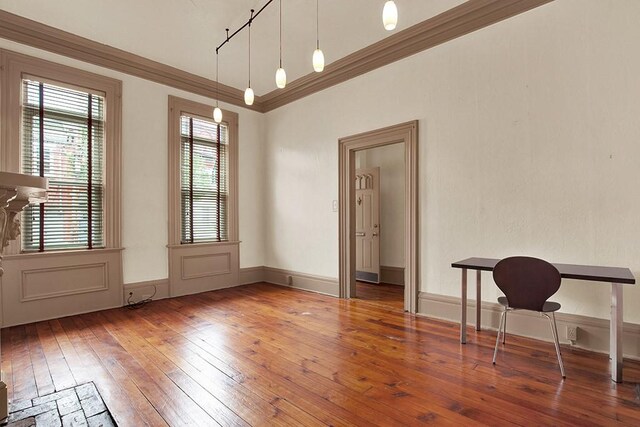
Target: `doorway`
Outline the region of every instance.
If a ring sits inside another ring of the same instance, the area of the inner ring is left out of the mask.
[[[417,312],[419,270],[418,257],[419,232],[418,227],[418,149],[417,145],[418,129],[418,121],[414,121],[339,139],[339,289],[341,298],[352,298],[364,293],[363,289],[358,292],[359,283],[356,279],[358,258],[356,248],[360,237],[355,234],[367,231],[357,229],[356,168],[357,159],[360,166],[362,153],[375,148],[401,144],[404,163],[404,200],[402,242],[404,261],[404,269],[401,275],[404,283],[402,308],[406,311],[413,313]],[[376,233],[374,225],[380,223],[371,221],[370,235]],[[359,278],[367,277],[375,282],[375,275],[362,275],[358,273]],[[372,173],[362,173],[359,175],[372,175],[370,179],[375,180]],[[384,270],[378,273],[378,282],[384,273]]]
[[[356,151],[355,201],[356,225],[355,239],[356,243],[356,294],[350,296],[389,308],[400,309],[404,308],[404,189],[405,168],[403,143],[397,143]]]

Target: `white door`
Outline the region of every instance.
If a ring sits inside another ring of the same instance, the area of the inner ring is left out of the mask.
[[[380,232],[379,225],[380,210],[379,201],[380,197],[379,168],[357,169],[355,182],[356,212],[356,279],[362,281],[379,283],[380,271],[380,243],[379,236]]]

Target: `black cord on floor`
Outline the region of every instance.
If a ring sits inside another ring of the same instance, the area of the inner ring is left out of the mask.
[[[136,302],[132,302],[131,300],[132,296],[133,296],[131,291],[129,295],[127,299],[127,303],[126,307],[130,309],[138,309],[142,307],[148,303],[149,302],[151,302],[157,291],[157,288],[154,284],[154,290],[153,294],[149,297],[143,300]]]

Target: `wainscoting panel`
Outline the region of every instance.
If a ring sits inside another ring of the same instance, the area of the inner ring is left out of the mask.
[[[177,245],[169,245],[169,296],[178,296],[197,293],[230,287],[238,285],[239,279],[239,242],[226,242],[224,243]]]
[[[105,249],[101,250],[24,254],[4,256],[3,264],[5,272],[1,279],[2,292],[3,326],[9,326],[121,306],[122,274],[121,249]]]
[[[80,265],[65,267],[31,269],[22,271],[21,290],[21,302],[32,301],[76,294],[106,290],[108,289],[108,267],[106,262],[94,264]]]
[[[194,255],[188,256],[182,256],[181,261],[182,259],[182,280],[192,279],[218,275],[227,274],[231,272],[231,252],[223,252],[225,253],[213,254]]]
[[[564,313],[556,313],[556,317],[559,339],[562,344],[568,344],[574,347],[609,354],[609,320]],[[509,334],[519,335],[551,342],[552,338],[548,320],[534,312],[526,311],[515,311],[508,314],[507,331],[507,343]],[[418,314],[460,323],[461,298],[420,292]],[[625,323],[623,337],[624,357],[640,360],[640,325]],[[495,334],[497,330],[502,309],[499,304],[490,302],[482,302],[482,328],[489,334]],[[468,300],[467,321],[468,328],[475,327],[475,300]],[[577,326],[577,340],[573,343],[566,339],[566,326]],[[467,342],[473,343],[468,334]]]

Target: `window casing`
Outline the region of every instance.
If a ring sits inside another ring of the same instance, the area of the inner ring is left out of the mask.
[[[91,249],[104,247],[103,224],[103,160],[105,112],[105,94],[96,94],[81,88],[73,88],[63,85],[57,85],[31,76],[22,79],[22,173],[47,177],[49,181],[49,197],[47,202],[26,207],[23,214],[22,245],[24,251],[39,251],[65,249]]]
[[[91,248],[101,250],[121,249],[121,170],[122,82],[112,78],[0,48],[0,114],[2,121],[0,147],[0,169],[11,172],[40,174],[40,107],[39,100],[40,83],[43,83],[44,98],[43,109],[45,142],[44,151],[44,176],[49,178],[50,194],[49,206],[59,205],[58,213],[45,207],[45,226],[44,251],[40,251],[39,230],[39,205],[21,214],[22,235],[18,242],[12,241],[4,253],[10,256],[25,252],[35,252],[44,257],[64,249],[74,252]],[[76,217],[67,216],[60,211],[77,209],[71,207],[74,199],[81,202]],[[70,99],[65,108],[60,99],[52,103],[54,95]],[[54,232],[65,233],[69,230],[75,231],[62,240]],[[62,187],[77,190],[78,186],[82,188],[71,196],[69,191],[58,191]],[[78,146],[68,144],[63,134],[78,142]],[[92,163],[91,173],[87,162],[90,154]],[[88,211],[90,199],[92,212],[90,222]],[[91,129],[91,150],[87,130]],[[89,116],[89,96],[92,104]]]

